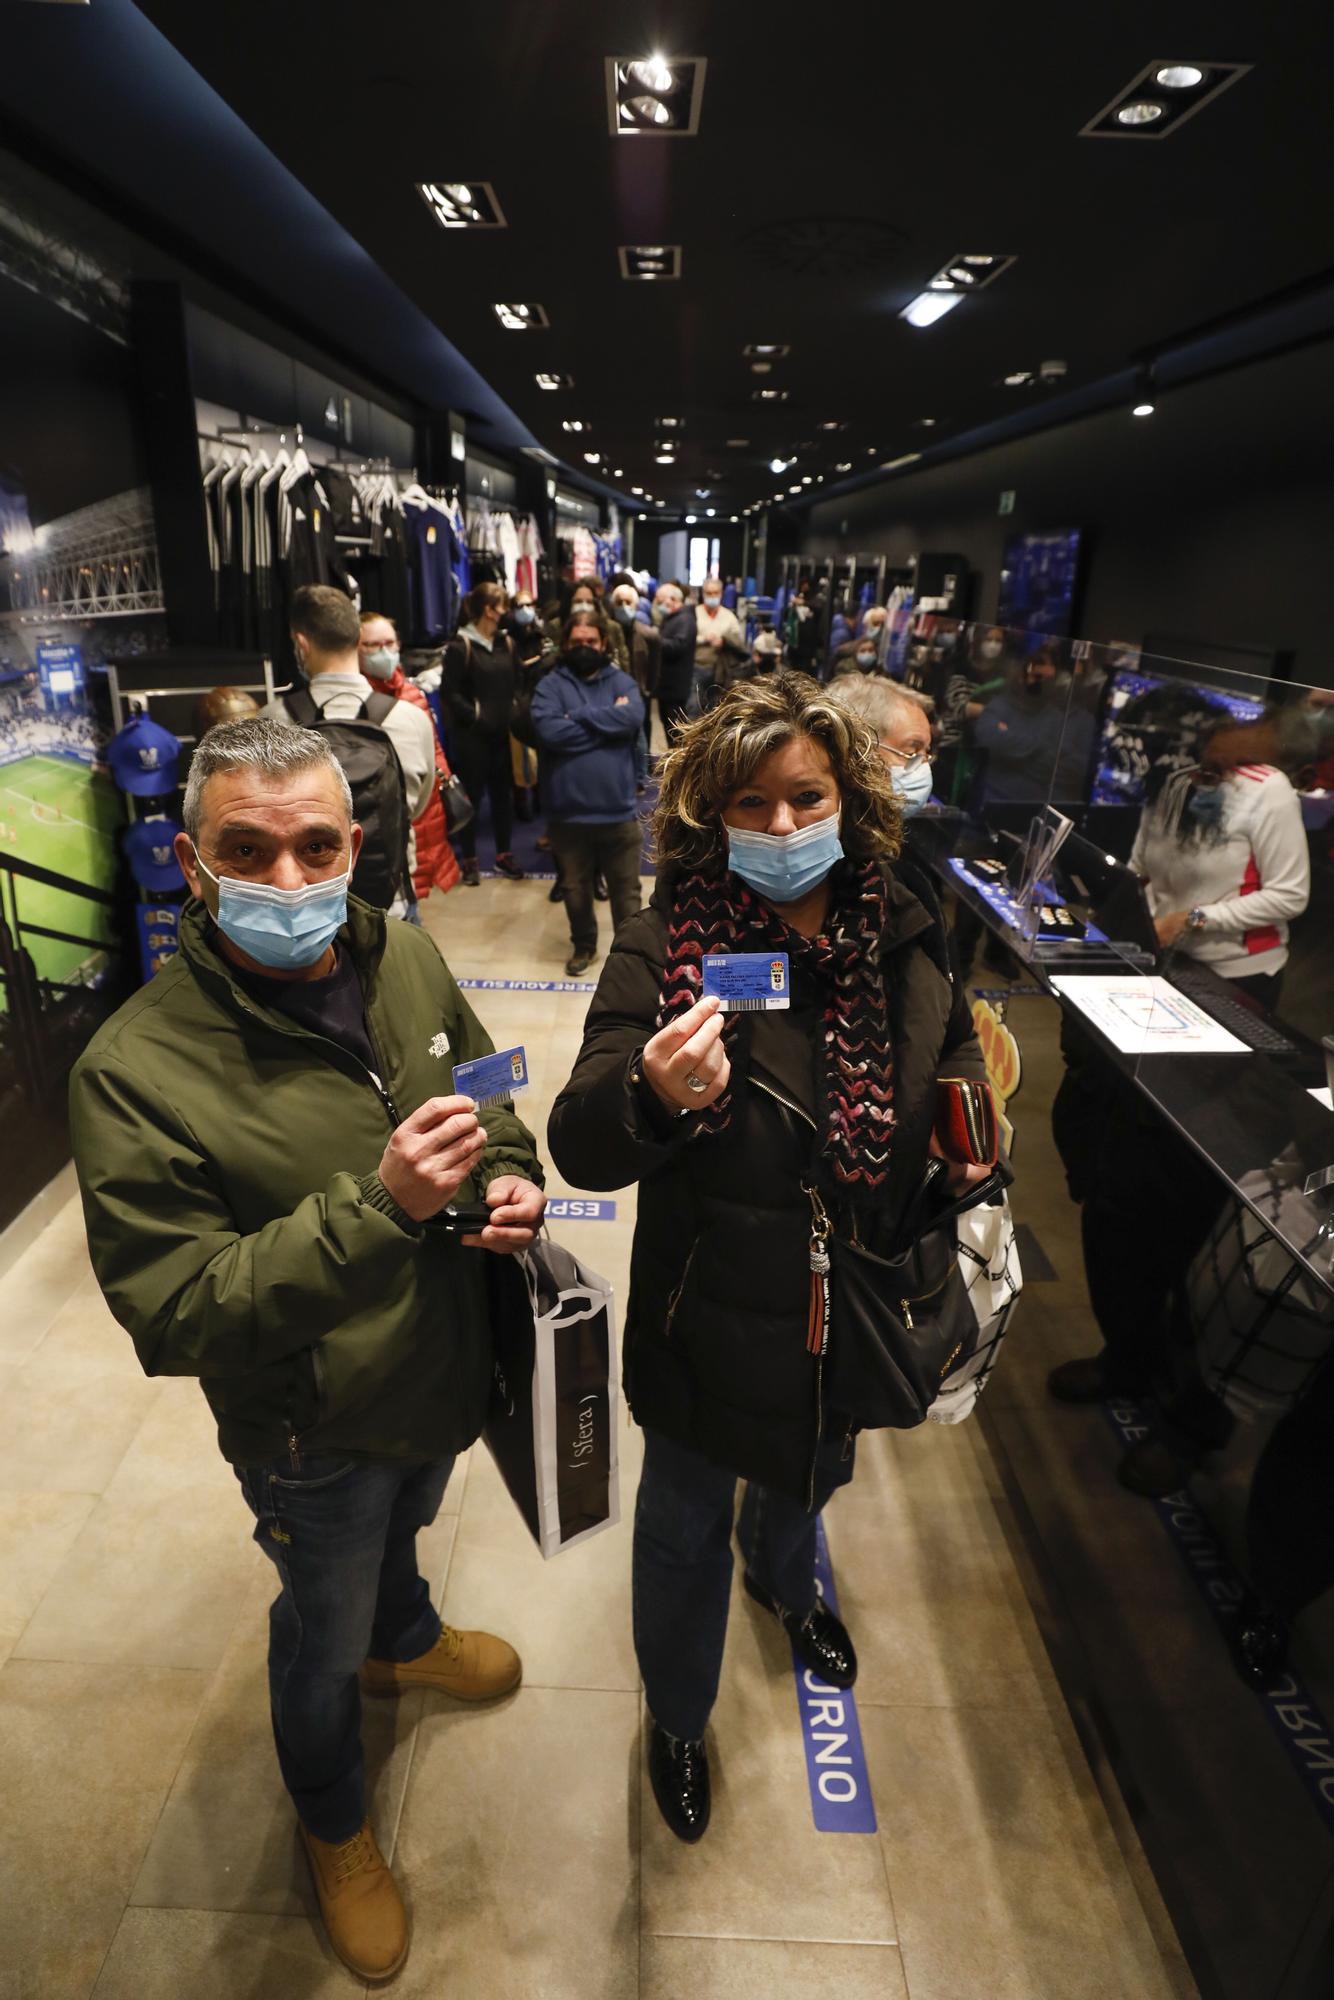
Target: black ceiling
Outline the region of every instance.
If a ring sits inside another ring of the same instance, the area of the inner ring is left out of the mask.
[[[142,11],[467,358],[538,439],[561,458],[578,458],[561,417],[585,419],[604,468],[668,501],[728,513],[850,460],[860,471],[989,422],[1049,392],[1003,388],[1003,374],[1060,358],[1075,389],[1288,287],[1314,280],[1334,262],[1328,123],[1334,9],[1131,1],[1094,13],[1069,6],[813,9],[778,0],[681,0],[672,12],[603,1],[494,0],[485,8],[440,7],[437,0],[227,0],[143,0]],[[1080,139],[1079,128],[1152,59],[1251,62],[1253,70],[1169,139],[1145,141]],[[652,52],[708,58],[698,137],[614,139],[609,135],[603,58]],[[896,315],[948,257],[973,250],[1014,254],[1014,268],[933,328],[913,330]],[[510,226],[495,232],[441,231],[414,190],[420,180],[491,182]],[[681,281],[634,285],[618,275],[618,244],[681,243]],[[497,299],[542,303],[551,327],[529,335],[502,332],[491,308]],[[653,463],[654,418],[685,419],[678,467]],[[764,377],[749,372],[746,342],[790,342],[792,354]],[[571,392],[540,392],[537,370],[572,374]],[[772,454],[799,460],[780,482],[766,468]],[[752,400],[762,385],[790,392],[777,406]]]

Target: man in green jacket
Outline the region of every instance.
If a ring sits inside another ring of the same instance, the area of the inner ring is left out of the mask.
[[[436,1516],[455,1456],[479,1435],[493,1374],[485,1253],[509,1254],[533,1241],[544,1206],[534,1141],[508,1104],[487,1108],[483,1130],[473,1100],[451,1094],[451,1067],[492,1049],[430,939],[346,894],[361,840],[346,779],[321,736],[260,717],[213,728],[195,750],[176,851],[195,898],[183,910],[180,954],[103,1025],[71,1077],[72,1128],[92,1261],[111,1310],[130,1333],[146,1373],[198,1376],[281,1587],[270,1616],[270,1689],[277,1758],[298,1813],[331,1942],[362,1977],[387,1977],[407,1956],[404,1907],[366,1820],[359,1694],[428,1686],[475,1701],[518,1685],[519,1657],[502,1639],[442,1627],[416,1563],[415,1534]],[[491,1210],[479,1234],[453,1234],[447,1205],[473,1201]]]

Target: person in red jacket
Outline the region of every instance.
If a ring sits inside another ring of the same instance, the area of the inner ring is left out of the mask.
[[[420,707],[431,717],[435,740],[435,756],[438,779],[443,782],[451,775],[425,693],[403,674],[400,662],[400,642],[395,622],[381,614],[368,612],[361,615],[359,649],[362,673],[374,687]],[[433,887],[446,893],[460,882],[461,871],[449,838],[438,784],[424,810],[413,823],[415,841],[414,888],[418,901],[424,901]]]

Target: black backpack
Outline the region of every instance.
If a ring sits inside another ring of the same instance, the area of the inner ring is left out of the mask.
[[[352,794],[354,818],[363,828],[363,842],[354,877],[355,894],[362,900],[386,911],[406,885],[410,826],[405,779],[394,745],[382,726],[397,697],[380,691],[371,691],[356,717],[325,718],[307,688],[289,690],[283,700],[295,724],[324,736],[348,779]]]

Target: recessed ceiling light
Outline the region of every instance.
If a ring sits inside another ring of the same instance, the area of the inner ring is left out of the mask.
[[[705,511],[707,517],[712,518],[716,515],[716,509],[712,507],[708,507]]]
[[[883,464],[879,469],[886,471],[898,469],[917,462],[921,457],[921,452],[911,452],[900,456]]]
[[[674,454],[669,451],[659,453],[655,455],[655,462],[661,465],[665,465],[669,466],[675,464]]]
[[[739,518],[735,513],[729,517],[730,522],[737,523]]]
[[[493,309],[502,326],[507,330],[528,331],[547,327],[549,322],[544,308],[538,304],[512,304],[496,303]]]
[[[685,524],[690,525],[696,524],[697,519],[697,515],[690,513],[684,516]]]
[[[682,428],[683,421],[679,416],[659,416],[655,421],[660,428]]]
[[[835,472],[844,473],[852,471],[852,461],[838,463],[835,468]]]
[[[788,400],[789,390],[768,387],[752,390],[752,400],[779,401]]]
[[[1252,65],[1232,63],[1189,63],[1159,58],[1151,62],[1081,128],[1080,136],[1096,138],[1142,139],[1161,141],[1176,132],[1184,123],[1248,72]],[[1165,99],[1156,94],[1160,90],[1167,93]]]
[[[1132,416],[1139,418],[1146,417],[1154,414],[1155,406],[1151,401],[1144,401],[1135,405],[1132,410]]]
[[[637,519],[641,521],[645,520],[647,517],[646,513],[641,512],[637,514]]]
[[[916,421],[920,428],[935,428],[938,420],[933,417],[924,417]]]
[[[577,434],[587,429],[591,429],[591,425],[582,420],[574,419],[563,419],[562,428],[565,432]]]
[[[785,460],[778,456],[776,456],[769,461],[770,469],[776,474],[780,474],[786,470],[790,461]]]
[[[754,343],[744,346],[743,353],[746,357],[783,358],[790,354],[790,345],[786,343]]]
[[[790,486],[788,489],[789,494],[797,494],[801,492],[801,485],[798,483]]]
[[[571,375],[538,372],[535,377],[536,385],[543,391],[557,391],[572,388],[574,383]]]
[[[772,372],[772,363],[765,361],[754,361],[750,364],[752,372],[759,374],[766,374]]]
[[[698,129],[706,62],[702,57],[669,57],[656,53],[640,58],[607,58],[605,67],[610,131],[616,137],[651,136],[693,136]]]
[[[963,294],[956,292],[928,291],[917,295],[898,315],[915,328],[929,327],[960,303]]]
[[[803,475],[801,482],[803,485],[813,483],[813,479],[811,475]]]
[[[663,246],[636,246],[622,245],[618,247],[618,259],[621,276],[625,279],[642,281],[680,279],[682,263],[682,247],[678,244]]]
[[[505,228],[507,223],[491,185],[486,182],[466,183],[417,183],[417,188],[440,226],[451,229],[467,228],[480,229]]]
[[[730,438],[726,440],[726,446],[731,449],[739,449],[746,448],[750,445],[750,440],[746,438]]]
[[[979,283],[978,273],[964,262],[950,267],[947,273],[948,278],[957,284],[965,286],[975,286]]]
[[[1013,256],[994,253],[960,253],[949,259],[929,280],[927,291],[947,295],[979,292],[993,283],[1017,260]],[[931,321],[914,321],[913,324],[929,324]]]
[[[966,265],[983,268],[989,267],[996,262],[995,256],[990,254],[970,253],[964,255],[961,261]]]
[[[712,488],[696,488],[696,497],[706,499],[711,496]]]
[[[845,427],[843,423],[839,420],[826,420],[821,422],[819,428],[824,431],[831,432],[837,431]]]
[[[583,455],[585,462],[591,465],[595,465],[601,463],[601,454],[596,451],[586,451]]]
[[[1003,379],[1004,386],[1015,387],[1026,386],[1032,383],[1034,379],[1033,371],[1018,370],[1006,375]]]

